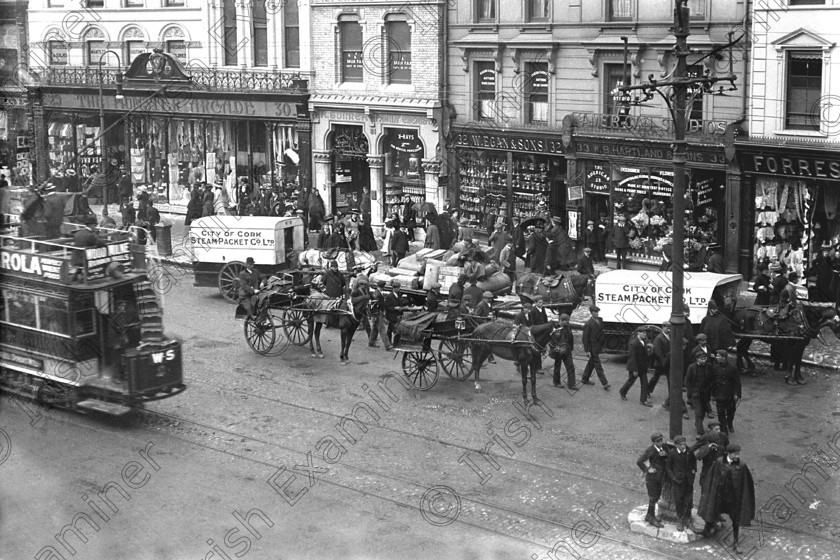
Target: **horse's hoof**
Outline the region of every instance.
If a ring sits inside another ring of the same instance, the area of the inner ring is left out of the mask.
[[[318,355],[316,353],[312,353],[311,356],[313,358],[318,358]]]
[[[480,384],[476,383],[475,386],[475,390],[476,392],[480,392],[481,391],[481,387]]]
[[[322,359],[326,358],[325,357],[325,355],[323,353],[319,352],[317,356],[317,358]]]

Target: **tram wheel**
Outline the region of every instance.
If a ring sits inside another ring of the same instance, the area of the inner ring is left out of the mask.
[[[458,340],[442,339],[439,348],[439,362],[445,373],[452,378],[461,381],[465,380],[470,377],[472,364],[471,353],[471,349],[468,343]]]
[[[231,261],[223,266],[219,273],[218,284],[220,292],[224,299],[230,303],[234,303],[238,302],[238,279],[239,275],[245,268],[245,264],[240,261]]]
[[[433,352],[424,350],[417,352],[407,352],[403,355],[402,362],[402,368],[406,377],[415,388],[422,391],[426,391],[432,388],[436,384],[439,375],[437,367],[437,361]]]

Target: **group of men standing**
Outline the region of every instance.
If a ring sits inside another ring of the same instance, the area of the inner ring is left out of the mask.
[[[730,444],[728,438],[720,432],[718,423],[712,423],[708,434],[700,438],[689,449],[685,436],[679,435],[666,444],[662,433],[656,433],[651,436],[652,443],[638,459],[636,464],[644,474],[649,500],[645,521],[654,527],[661,528],[665,525],[656,515],[656,504],[662,496],[664,486],[669,482],[677,520],[677,531],[690,530],[709,538],[716,523],[722,521],[722,514],[729,516],[733,529],[732,551],[739,553],[738,544],[740,526],[749,526],[755,515],[755,497],[754,482],[749,468],[740,459],[741,445]],[[698,506],[698,515],[705,521],[702,531],[693,527],[692,518],[694,484],[699,460],[701,464],[700,478],[701,496]]]

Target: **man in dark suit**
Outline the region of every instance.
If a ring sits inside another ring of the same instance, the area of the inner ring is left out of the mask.
[[[716,459],[724,455],[729,442],[728,438],[721,432],[719,423],[715,422],[711,422],[708,426],[708,431],[701,437],[697,441],[690,449],[698,461],[702,463],[699,479],[699,483],[701,488],[701,496],[698,505],[698,512],[704,509],[704,506],[708,497],[704,488],[708,477]]]
[[[548,323],[548,320],[546,312],[543,306],[543,296],[538,295],[533,297],[534,305],[530,312],[530,318],[532,326],[540,325]],[[539,355],[534,358],[534,363],[537,367],[537,369],[540,374],[544,374],[542,360],[542,356]]]
[[[246,268],[238,275],[238,294],[239,302],[245,309],[249,317],[254,316],[256,310],[257,296],[263,285],[265,277],[255,268],[255,260],[251,257],[246,258]]]
[[[550,345],[550,357],[554,358],[553,382],[555,387],[562,388],[561,370],[563,365],[566,367],[569,389],[576,390],[582,387],[576,384],[575,375],[575,366],[573,361],[574,345],[574,336],[569,324],[570,318],[568,314],[562,314],[559,318],[560,322],[559,326],[553,330],[549,343]]]
[[[653,344],[653,361],[654,373],[652,377],[649,381],[648,388],[649,394],[652,394],[660,377],[664,377],[668,395],[663,406],[667,411],[670,407],[670,350],[671,352],[670,329],[671,326],[669,322],[662,323],[662,331],[655,338]],[[689,419],[687,408],[685,402],[681,399],[684,419]]]
[[[591,315],[590,319],[586,322],[583,329],[582,340],[583,348],[589,358],[584,370],[582,377],[582,384],[593,385],[595,384],[589,379],[594,369],[605,390],[609,389],[611,385],[607,381],[599,356],[603,349],[604,339],[604,331],[603,322],[598,316],[600,309],[593,304],[589,309]]]
[[[714,367],[714,376],[712,381],[711,396],[715,398],[718,418],[723,433],[728,436],[730,433],[734,433],[733,421],[738,402],[740,402],[742,394],[742,389],[739,370],[730,362],[727,352],[719,349],[716,356],[716,363]]]
[[[697,460],[694,454],[687,449],[686,438],[681,435],[674,437],[675,448],[669,452],[666,467],[667,474],[671,482],[677,517],[677,531],[685,531],[685,525],[691,526],[691,513],[693,502],[693,486],[696,473]]]
[[[393,266],[396,266],[406,255],[409,249],[409,237],[405,231],[406,224],[400,224],[395,230],[391,238],[392,247],[391,249],[395,256],[394,259]]]
[[[704,352],[699,352],[696,356],[697,361],[689,366],[684,383],[687,393],[695,413],[695,426],[698,436],[704,435],[704,427],[703,423],[706,415],[711,410],[708,402],[711,392],[711,383],[715,372],[713,367],[709,362],[709,355]]]
[[[514,320],[514,325],[519,326],[528,327],[532,326],[531,317],[531,312],[533,308],[533,301],[529,299],[524,300],[523,307],[516,316]]]
[[[706,269],[708,272],[720,274],[725,274],[725,267],[724,260],[719,247],[715,246],[710,249],[712,254],[708,261],[706,265]]]
[[[513,250],[516,257],[523,259],[525,258],[526,250],[526,243],[523,229],[521,225],[521,220],[519,216],[512,216],[513,227],[511,233]]]
[[[649,394],[648,390],[647,373],[649,365],[649,359],[646,344],[646,332],[641,329],[637,329],[633,335],[628,345],[628,361],[627,365],[628,375],[628,379],[620,390],[620,395],[622,400],[627,400],[627,394],[630,389],[638,378],[640,382],[640,404],[647,407],[653,407],[648,401]]]
[[[771,293],[772,289],[770,281],[769,270],[766,264],[765,264],[760,267],[758,275],[752,289],[756,292],[755,306],[765,306],[770,304]]]
[[[626,257],[627,251],[630,246],[630,234],[632,230],[631,226],[627,224],[626,218],[622,215],[618,217],[618,223],[611,229],[611,240],[617,256],[616,269],[626,269]]]
[[[579,274],[584,275],[588,275],[593,279],[595,275],[594,263],[592,257],[592,250],[590,247],[586,247],[578,261],[576,269]]]
[[[709,344],[710,351],[714,353],[720,350],[726,350],[735,346],[736,341],[733,333],[731,323],[729,319],[719,311],[717,303],[711,299],[708,306],[708,315],[701,321],[700,328],[700,332],[706,334]]]
[[[651,436],[652,445],[647,448],[637,461],[637,465],[645,475],[646,486],[649,498],[649,505],[645,521],[654,527],[661,528],[665,525],[655,517],[656,504],[661,496],[663,483],[666,475],[666,465],[668,453],[664,446],[664,436],[660,433],[656,433]]]
[[[388,338],[392,345],[385,349],[390,350],[393,346],[399,344],[399,335],[396,335],[396,327],[400,320],[402,309],[404,303],[401,294],[401,283],[395,279],[392,283],[392,291],[384,297],[385,318],[388,323]]]

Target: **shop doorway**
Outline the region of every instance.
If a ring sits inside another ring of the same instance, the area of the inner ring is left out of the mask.
[[[360,210],[363,192],[363,188],[370,188],[370,169],[367,159],[369,151],[369,145],[361,126],[343,125],[334,125],[330,139],[332,187],[330,195],[334,212],[340,211],[346,213],[352,210]]]

